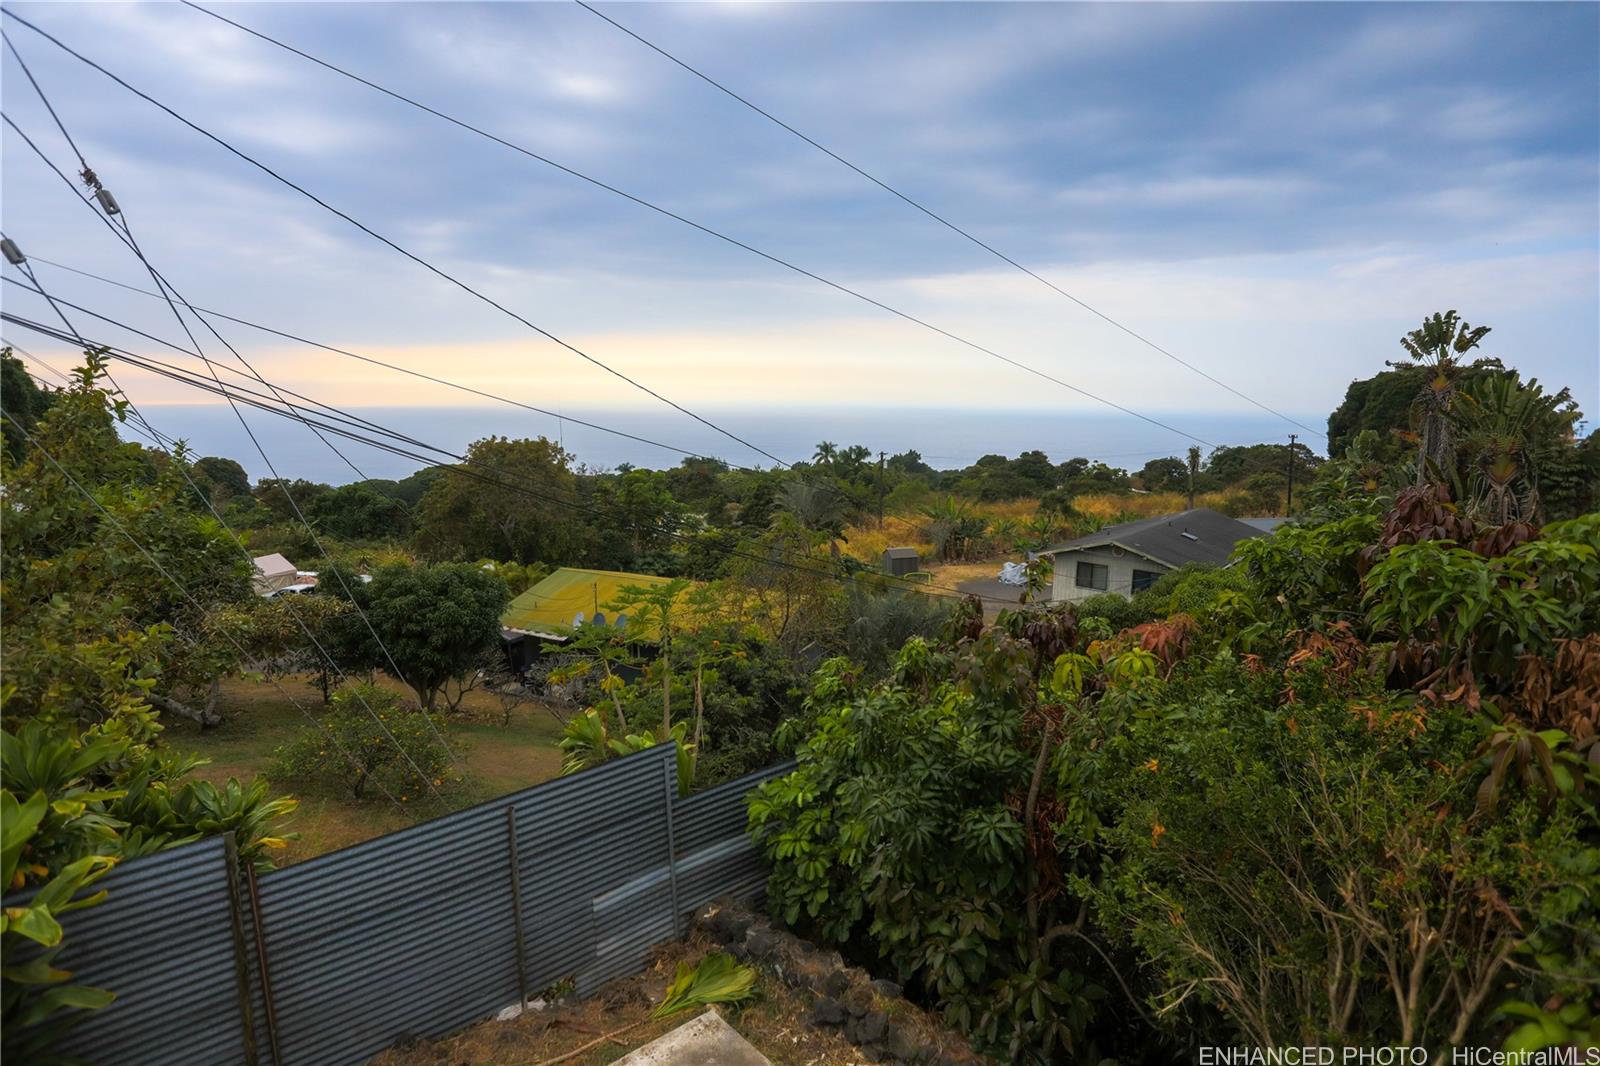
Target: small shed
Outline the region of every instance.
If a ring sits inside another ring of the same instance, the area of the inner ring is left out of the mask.
[[[258,595],[265,596],[279,589],[302,582],[296,566],[279,553],[273,553],[253,558],[254,572],[252,579],[253,589]]]
[[[883,562],[884,572],[892,576],[903,576],[918,572],[920,568],[920,556],[916,548],[909,547],[891,547],[884,551]]]

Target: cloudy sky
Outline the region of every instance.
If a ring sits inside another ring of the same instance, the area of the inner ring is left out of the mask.
[[[1427,313],[1449,308],[1495,328],[1486,350],[1550,383],[1570,384],[1590,415],[1600,411],[1600,6],[1592,4],[606,4],[605,12],[1071,292],[1261,402],[1319,426],[1350,381],[1402,355],[1396,339]],[[358,219],[565,340],[686,405],[711,411],[828,406],[1089,410],[1094,403],[369,90],[179,4],[9,4],[5,6]],[[1261,414],[1239,398],[1144,347],[780,129],[573,3],[222,4],[222,13],[575,168],[1007,355],[1165,421]],[[643,409],[654,401],[456,288],[219,148],[8,18],[6,28],[151,257],[192,302],[548,407]],[[4,225],[55,293],[169,340],[178,333],[165,305],[39,263],[40,258],[140,284],[143,270],[8,127],[0,176]],[[471,398],[232,326],[223,331],[272,378],[335,403],[444,405]],[[8,53],[3,64],[4,111],[65,170],[71,153]],[[128,374],[123,384],[145,403],[194,399],[179,386]],[[42,320],[49,308],[6,284],[4,307]],[[157,346],[96,324],[97,337],[158,355]],[[6,338],[59,357],[64,349],[7,325]]]

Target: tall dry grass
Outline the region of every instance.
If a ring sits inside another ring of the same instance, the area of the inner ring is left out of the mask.
[[[919,510],[887,514],[881,529],[874,518],[845,529],[845,539],[839,546],[841,551],[871,565],[880,562],[884,551],[891,547],[916,547],[926,564],[932,561],[933,546],[929,533],[930,519]],[[1151,493],[1104,492],[1078,495],[1073,501],[1074,509],[1105,524],[1170,514],[1187,509],[1187,494],[1175,492]],[[1251,517],[1280,513],[1271,507],[1252,506],[1248,495],[1235,489],[1197,494],[1196,505],[1238,517]],[[972,504],[974,513],[991,522],[1001,518],[1026,522],[1038,512],[1039,499],[1021,498],[1012,500]],[[1077,530],[1063,529],[1063,535],[1076,535]]]
[[[891,547],[914,547],[925,560],[933,555],[933,545],[928,536],[928,527],[931,520],[919,513],[886,515],[881,529],[873,519],[862,525],[849,526],[845,530],[845,541],[839,545],[842,551],[863,562],[874,563],[881,561],[884,551]]]

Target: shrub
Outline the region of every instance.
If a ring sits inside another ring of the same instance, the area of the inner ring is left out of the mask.
[[[1074,606],[1077,617],[1103,619],[1115,632],[1153,620],[1157,615],[1149,596],[1142,594],[1132,599],[1113,593],[1103,593],[1078,602]]]
[[[1224,592],[1251,594],[1254,583],[1242,568],[1199,568],[1183,574],[1175,584],[1165,604],[1164,614],[1186,614],[1197,619],[1203,619],[1212,612]]]
[[[272,776],[349,789],[354,798],[362,799],[370,782],[404,800],[442,782],[452,756],[422,712],[404,707],[398,694],[370,683],[349,684],[333,695],[318,727],[307,726],[289,743],[279,748]]]
[[[1108,829],[1094,839],[1118,859],[1091,894],[1098,928],[1145,959],[1160,1013],[1203,1032],[1231,1026],[1247,1041],[1268,1047],[1297,1042],[1443,1046],[1494,1042],[1499,1024],[1488,1008],[1514,975],[1507,959],[1525,934],[1519,922],[1568,881],[1563,856],[1595,853],[1579,840],[1581,816],[1575,804],[1562,804],[1546,815],[1526,796],[1493,821],[1474,818],[1459,777],[1437,772],[1439,767],[1468,761],[1478,736],[1470,719],[1453,715],[1425,722],[1409,699],[1386,692],[1371,675],[1342,679],[1324,665],[1307,663],[1294,671],[1292,701],[1277,707],[1283,677],[1255,676],[1227,660],[1177,685],[1100,703],[1101,715],[1113,717],[1123,740],[1088,780],[1119,783]]]
[[[1079,859],[1057,853],[1051,821],[1068,814],[1052,787],[1041,790],[1064,693],[1049,677],[1064,628],[1037,615],[1006,614],[973,636],[968,625],[953,625],[954,645],[912,638],[896,658],[891,679],[868,688],[854,663],[834,658],[819,668],[805,721],[783,732],[805,731],[795,773],[762,786],[749,803],[752,834],[773,868],[768,898],[778,914],[812,935],[877,957],[988,1048],[1012,1062],[1074,1054],[1097,1059],[1087,1032],[1110,977],[1068,932],[1080,907],[1063,888],[1063,873],[1079,867]],[[1125,663],[1111,660],[1106,670],[1121,677]]]

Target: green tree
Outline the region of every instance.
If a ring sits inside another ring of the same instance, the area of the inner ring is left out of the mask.
[[[203,457],[194,462],[192,472],[197,483],[212,488],[211,500],[219,505],[233,499],[244,498],[251,496],[251,488],[248,476],[242,466],[235,460],[223,457]]]
[[[23,431],[31,432],[55,399],[58,390],[40,387],[26,369],[23,363],[12,354],[12,347],[6,346],[0,352],[0,397],[3,397],[8,420],[3,427],[3,445],[14,461],[20,460],[25,450]]]
[[[1207,486],[1217,489],[1241,485],[1254,476],[1263,474],[1274,475],[1280,486],[1286,482],[1289,467],[1292,461],[1296,485],[1304,485],[1311,481],[1321,460],[1303,443],[1296,443],[1292,448],[1287,443],[1218,447],[1208,456],[1204,468]]]
[[[382,645],[365,645],[364,664],[393,674],[416,693],[420,705],[431,712],[443,693],[448,711],[455,711],[484,653],[498,645],[500,618],[511,596],[504,581],[494,573],[469,563],[443,563],[430,565],[393,564],[380,569],[369,583],[349,582],[350,593],[365,613],[366,622],[353,615],[344,623],[354,636],[347,644],[360,642],[369,622]]]
[[[300,479],[264,478],[258,482],[253,492],[254,499],[272,516],[272,520],[288,524],[299,524],[301,514],[309,517],[318,498],[334,491],[327,484]]]
[[[843,590],[838,580],[839,568],[827,549],[828,534],[811,531],[786,511],[775,516],[769,528],[759,536],[741,544],[739,553],[730,559],[724,610],[759,633],[769,645],[790,662],[827,644],[843,622]]]
[[[835,537],[841,534],[846,517],[844,500],[835,486],[830,482],[822,480],[804,480],[796,478],[783,482],[777,492],[777,505],[807,529],[828,534]]]
[[[1406,334],[1400,342],[1410,358],[1426,371],[1426,377],[1411,404],[1411,425],[1418,438],[1415,484],[1420,485],[1429,480],[1429,468],[1447,473],[1454,471],[1456,454],[1455,409],[1462,368],[1460,357],[1478,346],[1491,327],[1471,327],[1452,310],[1424,320],[1422,326]]]
[[[420,794],[429,785],[442,785],[451,757],[420,712],[406,709],[397,693],[370,683],[355,682],[334,692],[317,726],[304,728],[289,743],[276,749],[273,776],[284,780],[316,783],[348,791],[356,801],[365,797],[368,785],[375,783],[402,802]]]
[[[412,524],[410,510],[402,501],[368,482],[357,482],[335,488],[315,498],[306,514],[319,528],[338,537],[353,540],[401,539],[410,533]]]
[[[1188,470],[1184,461],[1175,457],[1165,457],[1149,460],[1136,475],[1143,489],[1152,492],[1183,491],[1187,488]]]
[[[1596,430],[1564,447],[1553,449],[1542,458],[1539,476],[1541,496],[1550,519],[1571,519],[1588,512],[1600,510],[1600,430]]]
[[[1536,522],[1543,521],[1544,509],[1539,489],[1541,467],[1571,446],[1573,430],[1581,415],[1568,389],[1547,395],[1536,379],[1523,383],[1518,372],[1510,371],[1469,380],[1461,390],[1457,419],[1460,429],[1460,454],[1465,482],[1488,521],[1503,523],[1520,518]]]
[[[417,547],[431,559],[495,558],[521,563],[540,562],[561,566],[582,557],[588,534],[583,517],[572,508],[579,502],[577,480],[570,467],[572,455],[545,438],[511,440],[499,436],[476,441],[468,448],[467,465],[500,482],[516,485],[521,490],[512,490],[474,478],[455,467],[447,467],[427,488],[417,509]]]
[[[218,722],[213,706],[217,680],[238,666],[236,645],[215,632],[218,609],[251,601],[250,565],[239,546],[196,497],[186,478],[182,448],[152,481],[141,448],[121,441],[115,429],[117,408],[99,384],[104,362],[94,356],[29,433],[35,444],[19,464],[5,466],[4,561],[6,623],[0,637],[8,672],[39,689],[25,693],[23,703],[49,707],[53,714],[76,706],[93,715],[99,698],[92,689],[69,701],[47,698],[54,686],[77,693],[77,678],[99,677],[64,650],[117,624],[146,635],[158,627],[176,627],[185,637],[148,644],[160,663],[145,688],[144,700],[207,725]],[[206,707],[191,707],[192,693],[209,693]],[[174,588],[168,575],[187,590]]]
[[[231,629],[219,617],[248,599],[248,564],[214,519],[197,513],[198,502],[181,478],[182,451],[152,483],[140,448],[119,441],[114,422],[120,409],[101,386],[105,359],[89,352],[84,368],[34,424],[6,423],[32,442],[18,462],[8,449],[0,458],[0,522],[7,532],[0,546],[0,648],[6,679],[0,690],[0,834],[4,856],[4,914],[0,921],[3,1055],[17,1061],[52,1062],[68,1008],[93,1008],[109,1001],[109,993],[78,986],[50,963],[62,940],[58,914],[98,900],[75,895],[118,861],[212,834],[234,831],[244,860],[265,864],[265,851],[282,844],[270,825],[293,808],[293,801],[269,797],[264,783],[216,785],[190,776],[201,761],[174,757],[157,747],[162,718],[152,701],[170,710],[173,689],[237,664]],[[46,952],[37,962],[19,963],[25,939]],[[163,570],[192,591],[194,603],[172,588]],[[127,534],[160,563],[159,571]],[[26,905],[13,894],[35,891]]]

